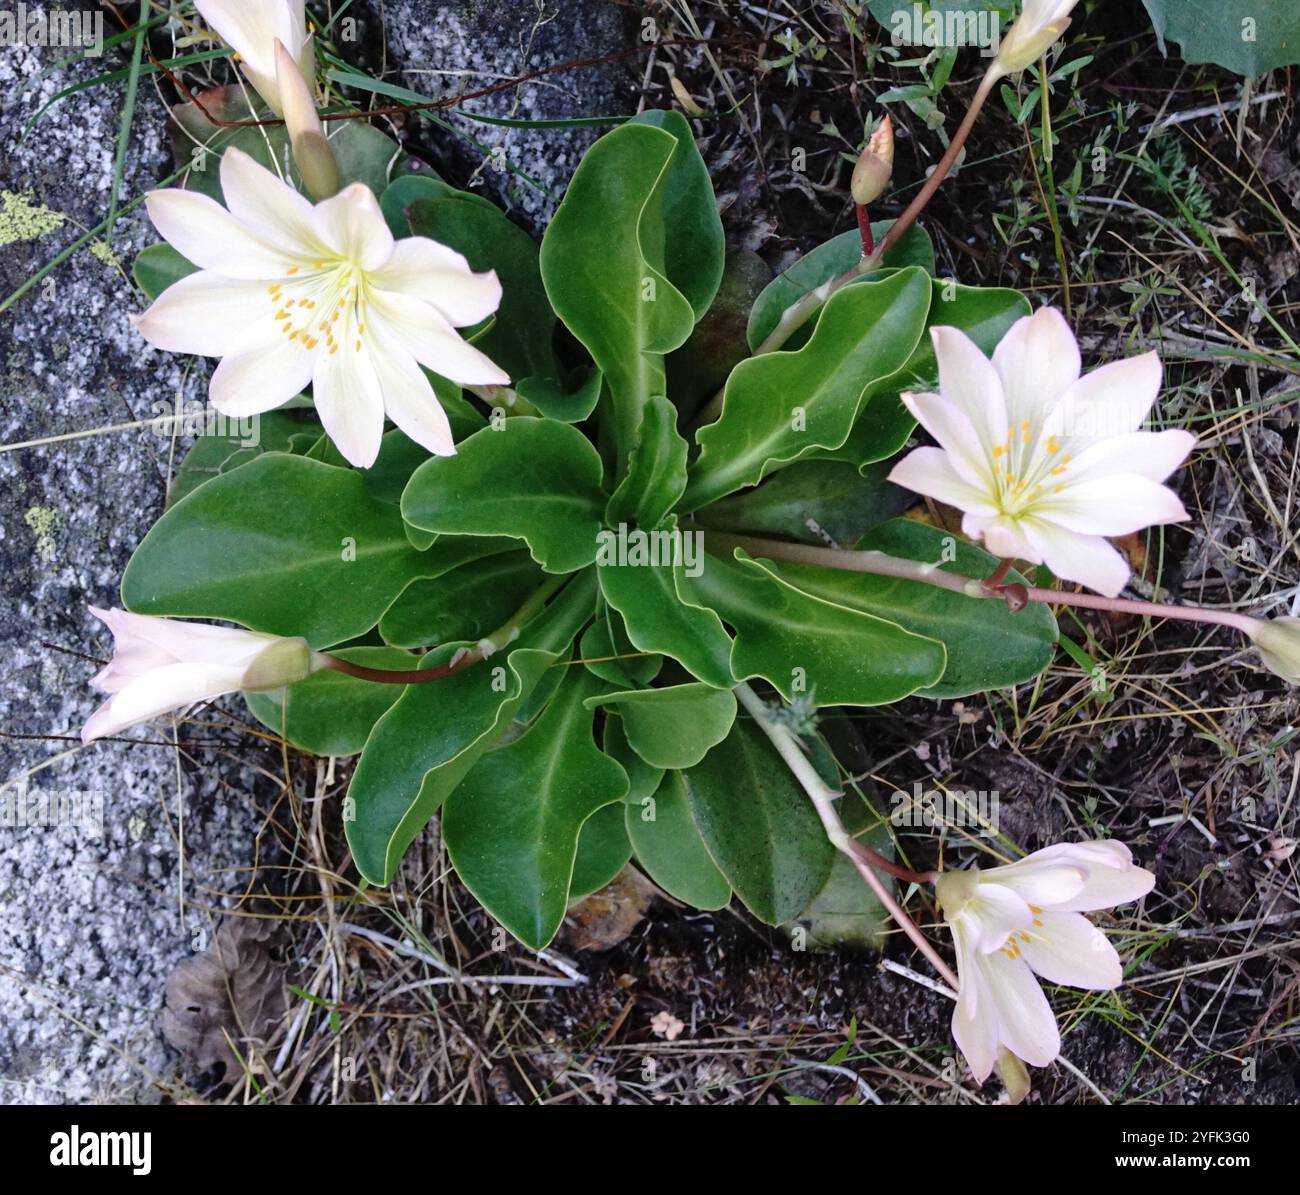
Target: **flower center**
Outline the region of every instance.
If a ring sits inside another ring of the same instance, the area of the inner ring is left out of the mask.
[[[313,350],[323,341],[331,354],[344,347],[358,353],[361,348],[368,289],[366,276],[359,266],[345,258],[313,261],[309,267],[289,266],[282,280],[267,286],[270,317],[291,341],[299,340],[305,349]]]
[[[1046,494],[1060,492],[1071,458],[1054,434],[1044,435],[1027,418],[1018,427],[1008,426],[1006,441],[991,448],[991,468],[996,499],[1003,514],[1013,516],[1023,514]]]

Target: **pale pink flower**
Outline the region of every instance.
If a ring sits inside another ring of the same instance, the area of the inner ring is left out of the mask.
[[[954,940],[960,986],[952,1023],[954,1037],[978,1082],[988,1078],[1003,1048],[1032,1066],[1046,1066],[1061,1053],[1058,1025],[1036,975],[1052,983],[1093,990],[1118,988],[1123,978],[1119,956],[1103,934],[1081,914],[1133,901],[1151,892],[1156,877],[1133,863],[1128,847],[1114,840],[1052,845],[1013,864],[985,870],[975,868],[941,873],[935,891]]]
[[[1046,564],[1059,578],[1084,584],[1107,596],[1117,596],[1129,577],[1129,565],[1106,538],[1188,518],[1182,503],[1162,482],[1187,458],[1196,438],[1183,430],[1140,431],[1161,386],[1161,365],[1153,352],[1111,363],[1082,376],[1078,344],[1059,311],[1043,308],[1014,324],[989,360],[962,331],[948,326],[931,329],[939,372],[939,393],[906,393],[902,401],[940,446],[916,448],[890,472],[891,481],[965,511],[962,530],[995,555]]]

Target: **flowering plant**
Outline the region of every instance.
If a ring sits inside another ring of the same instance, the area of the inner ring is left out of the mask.
[[[1188,432],[1142,430],[1162,382],[1154,353],[1084,368],[1065,318],[1010,289],[965,287],[941,276],[917,216],[953,162],[992,83],[1040,56],[1067,25],[1072,0],[1027,4],[942,163],[897,221],[872,223],[866,210],[888,187],[894,144],[887,121],[868,138],[852,186],[860,226],[821,245],[744,302],[744,344],[725,343],[736,292],[710,177],[683,115],[650,110],[605,133],[584,156],[540,245],[488,201],[419,170],[377,131],[351,121],[326,136],[312,100],[314,73],[300,2],[246,7],[209,0],[198,8],[240,55],[245,76],[284,126],[250,140],[232,94],[184,105],[176,115],[221,161],[150,197],[149,213],[165,242],[142,253],[135,274],[154,300],[135,325],[153,347],[217,358],[208,393],[221,414],[262,419],[256,447],[200,441],[181,470],[171,506],[139,545],[122,581],[123,612],[98,613],[118,635],[117,656],[97,680],[113,697],[85,729],[90,740],[193,701],[240,689],[257,719],[305,751],[358,756],[342,813],[355,868],[369,883],[389,884],[407,848],[436,813],[455,870],[493,916],[525,945],[545,947],[572,906],[634,860],[669,895],[710,910],[736,899],[772,926],[806,922],[847,867],[857,916],[884,906],[955,987],[954,1035],[978,1080],[1007,1057],[1045,1066],[1059,1052],[1059,1034],[1035,978],[1098,989],[1121,983],[1120,956],[1082,913],[1142,898],[1154,882],[1119,843],[1062,844],[984,871],[913,872],[897,864],[863,804],[845,796],[816,711],[970,694],[1031,680],[1050,664],[1057,640],[1054,604],[1220,622],[1250,636],[1274,671],[1300,676],[1292,625],[1121,598],[1130,566],[1107,538],[1188,517],[1170,479],[1195,446]],[[954,975],[896,901],[891,881],[932,882],[958,951]],[[933,516],[897,519],[899,486],[961,511],[962,539]],[[245,629],[203,627],[171,619],[213,619]]]

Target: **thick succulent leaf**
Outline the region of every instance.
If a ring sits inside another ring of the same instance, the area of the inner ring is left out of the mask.
[[[594,696],[587,700],[592,708],[602,707],[622,717],[627,744],[646,762],[657,768],[678,769],[694,766],[728,734],[736,716],[736,700],[732,692],[713,688],[700,682],[661,688],[632,690]]]
[[[459,877],[493,916],[518,939],[535,950],[545,946],[560,927],[567,907],[579,836],[586,820],[604,806],[623,800],[629,780],[621,767],[597,747],[593,737],[593,713],[584,703],[602,684],[583,669],[571,669],[541,717],[519,738],[482,756],[447,800],[442,817],[443,838]]]
[[[348,842],[360,874],[374,884],[388,884],[404,851],[483,753],[493,745],[546,675],[567,651],[583,623],[590,617],[595,599],[594,578],[587,574],[576,578],[527,626],[513,648],[440,681],[409,686],[373,729],[350,783],[344,819]],[[449,645],[426,656],[426,663],[446,662],[457,648]]]
[[[397,508],[369,496],[360,473],[279,452],[263,454],[234,471],[214,477],[168,510],[136,549],[122,580],[122,597],[127,608],[139,613],[227,620],[268,633],[304,636],[316,648],[351,640],[373,628],[401,590],[435,564],[408,543]]]
[[[748,340],[751,351],[759,346],[776,328],[784,312],[810,291],[853,268],[862,257],[861,235],[854,229],[837,236],[810,251],[765,287],[754,303],[748,323]],[[882,270],[915,266],[932,275],[935,271],[935,257],[930,238],[919,225],[914,224],[900,239],[882,262]],[[892,225],[892,220],[872,223],[873,233],[878,243]],[[881,275],[877,272],[862,276],[867,282]],[[796,338],[791,348],[803,342]]]
[[[583,823],[579,836],[568,898],[570,905],[587,897],[603,888],[614,880],[631,859],[632,847],[624,822],[624,804],[620,801],[600,808]]]
[[[714,863],[750,911],[766,924],[777,925],[790,920],[807,908],[827,882],[835,853],[808,798],[763,733],[750,719],[738,719],[727,739],[684,775],[692,817]]]
[[[665,394],[663,355],[680,346],[689,337],[698,316],[692,302],[669,275],[670,263],[676,264],[679,250],[666,248],[673,231],[667,223],[669,207],[678,212],[681,203],[669,202],[675,157],[688,151],[673,133],[646,123],[628,123],[603,136],[585,154],[544,237],[540,259],[542,275],[553,308],[603,371],[612,401],[615,445],[620,475],[639,428],[644,407],[653,396]]]
[[[386,643],[401,648],[423,647],[460,640],[477,641],[501,627],[546,578],[542,570],[525,551],[501,551],[497,549],[434,578],[418,579],[405,589],[380,620],[379,631]],[[500,545],[510,541],[476,540],[469,537],[448,537],[438,542],[449,545],[463,538],[467,544]]]
[[[627,800],[623,806],[626,828],[638,863],[655,883],[672,897],[692,907],[707,910],[721,909],[729,903],[733,890],[708,851],[692,816],[682,772],[668,772],[655,792]]]
[[[1178,42],[1183,60],[1192,64],[1215,63],[1243,76],[1254,77],[1290,65],[1300,64],[1300,6],[1293,0],[1143,0],[1163,48],[1166,41]]]
[[[462,443],[455,456],[430,459],[415,472],[402,497],[401,511],[407,522],[429,533],[461,535],[505,536],[525,540],[534,559],[549,573],[574,572],[595,560],[607,497],[602,487],[602,465],[599,455],[579,430],[558,421],[516,416],[480,431]]]
[[[596,676],[620,689],[648,685],[658,674],[665,662],[661,654],[641,652],[629,639],[621,615],[603,602],[592,623],[584,633],[580,645],[580,655],[585,667]]]
[[[849,462],[830,460],[798,461],[767,478],[761,485],[728,497],[700,511],[695,518],[701,525],[742,534],[775,537],[824,546],[851,546],[871,527],[903,513],[916,501],[913,493],[886,481],[890,466],[880,462],[860,470]]]
[[[622,615],[629,637],[639,650],[669,655],[700,680],[716,688],[729,689],[736,683],[730,667],[731,641],[716,613],[680,595],[686,569],[669,565],[622,565],[603,563],[597,568],[603,598]]]
[[[605,521],[611,526],[627,524],[646,529],[655,529],[671,511],[686,490],[688,444],[676,429],[677,411],[673,404],[664,396],[654,396],[645,407],[636,441],[629,457],[626,474],[608,502]]]
[[[872,395],[889,387],[892,377],[910,359],[924,332],[931,301],[931,281],[921,269],[908,268],[882,279],[843,289],[826,302],[809,343],[795,352],[770,352],[741,363],[729,376],[721,416],[696,434],[702,450],[693,467],[682,508],[694,511],[736,490],[754,484],[774,470],[817,451],[842,447]]]
[[[401,697],[404,687],[357,679],[333,670],[322,670],[291,686],[269,692],[246,693],[242,696],[256,720],[300,749],[322,756],[347,756],[359,753],[375,723]],[[410,654],[386,647],[358,647],[342,649],[333,654],[350,662],[377,669],[406,670],[418,665]]]
[[[877,705],[891,702],[938,682],[945,669],[945,648],[935,639],[908,631],[900,623],[806,593],[786,582],[768,560],[753,560],[737,549],[734,561],[710,555],[702,576],[693,582],[694,590],[735,632],[731,666],[738,679],[761,677],[769,681],[788,702],[800,697],[821,707],[835,705]]]
[[[806,593],[849,608],[891,620],[913,632],[941,641],[947,649],[947,664],[940,680],[918,691],[923,695],[948,698],[1020,683],[1040,673],[1051,661],[1058,634],[1049,606],[1036,602],[1013,614],[1003,602],[969,597],[933,586],[907,580],[801,565],[771,565],[782,579]],[[977,578],[991,574],[997,558],[942,531],[902,518],[874,528],[857,547],[937,565],[946,571]],[[1024,581],[1014,572],[1009,580]]]

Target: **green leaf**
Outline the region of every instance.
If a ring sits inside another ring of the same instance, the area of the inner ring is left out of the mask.
[[[393,179],[379,197],[381,210],[394,237],[399,239],[414,235],[409,216],[410,208],[420,200],[459,199],[469,201],[496,211],[495,205],[479,192],[459,190],[441,179],[428,174],[405,174]]]
[[[764,734],[751,720],[737,720],[728,738],[685,774],[690,813],[712,859],[745,905],[763,922],[776,926],[795,917],[808,906],[827,883],[835,853],[810,802]]]
[[[405,212],[414,235],[429,237],[463,254],[475,272],[495,270],[502,285],[502,301],[491,325],[474,343],[513,378],[552,374],[556,368],[552,343],[556,320],[543,287],[538,262],[538,246],[531,236],[491,204],[483,204],[460,193],[450,197],[417,199],[406,206]]]
[[[350,783],[344,820],[349,846],[362,877],[382,886],[390,881],[406,848],[477,761],[500,736],[552,665],[559,661],[590,614],[595,597],[594,578],[589,574],[573,579],[540,615],[528,624],[513,649],[439,681],[409,686],[373,729]],[[447,661],[457,648],[449,645],[426,656],[424,665]]]
[[[601,591],[608,603],[622,615],[631,641],[641,650],[669,655],[700,680],[716,688],[730,689],[735,683],[730,667],[731,641],[716,613],[681,598],[679,579],[682,567],[620,565],[605,563],[598,567]]]
[[[545,574],[525,551],[500,551],[503,541],[464,539],[466,545],[478,543],[493,549],[437,577],[416,580],[407,587],[380,619],[379,630],[385,642],[395,647],[412,648],[463,640],[478,641],[502,626],[545,579]],[[461,536],[439,540],[439,545],[453,546]]]
[[[628,460],[627,472],[607,504],[605,519],[609,525],[630,524],[648,530],[656,528],[671,511],[686,490],[688,444],[676,429],[677,413],[675,406],[665,397],[655,395],[645,407],[636,441]]]
[[[1253,77],[1290,65],[1300,64],[1300,9],[1293,0],[1143,0],[1164,51],[1166,39],[1179,43],[1182,57],[1188,64],[1215,63],[1243,76]]]
[[[871,526],[904,513],[915,501],[915,495],[885,480],[890,466],[876,463],[860,470],[849,462],[816,459],[796,462],[767,478],[760,486],[728,497],[701,510],[695,518],[701,525],[742,534],[773,536],[825,547],[828,535],[835,545],[847,546],[856,542]]]
[[[898,396],[905,391],[931,391],[938,387],[938,372],[930,329],[939,325],[960,328],[988,357],[1017,320],[1031,313],[1031,305],[1023,295],[1012,289],[965,287],[947,280],[936,280],[926,330],[908,362],[868,404],[845,444],[833,456],[846,460],[866,471],[867,465],[894,455],[909,439],[917,423]]]
[[[535,560],[550,573],[569,573],[583,567],[596,559],[606,496],[601,486],[602,468],[600,457],[587,439],[573,427],[556,421],[516,416],[465,439],[454,456],[430,459],[415,472],[402,498],[402,516],[415,527],[440,534],[469,534],[524,539]]]
[[[748,340],[751,351],[759,346],[776,328],[784,312],[810,291],[853,268],[862,257],[861,236],[855,229],[839,235],[812,250],[769,284],[754,303],[748,323]],[[916,266],[932,275],[935,271],[935,257],[929,237],[919,225],[913,224],[882,261],[882,269]],[[892,225],[892,221],[872,223],[873,233],[878,244]],[[876,275],[863,275],[865,281]]]
[[[583,823],[579,836],[568,898],[571,905],[602,889],[616,878],[631,859],[632,847],[624,822],[624,804],[620,801],[601,807]]]
[[[517,382],[516,389],[519,395],[534,406],[545,417],[567,423],[580,423],[587,419],[595,409],[601,393],[604,378],[599,369],[592,368],[586,371],[576,389],[570,389],[552,377],[529,377]]]
[[[580,657],[588,671],[619,688],[646,686],[657,676],[663,665],[663,655],[640,652],[628,637],[622,616],[602,601],[601,607],[591,625],[584,633],[580,645]]]
[[[679,143],[661,184],[660,209],[657,215],[663,226],[663,252],[667,277],[691,303],[697,320],[708,311],[722,280],[725,261],[725,238],[709,172],[700,154],[688,121],[677,111],[651,109],[638,114],[628,124],[653,126],[671,134]]]
[[[500,924],[533,950],[545,947],[560,927],[568,904],[579,835],[586,820],[605,805],[623,800],[629,781],[621,766],[597,748],[592,734],[593,713],[583,704],[601,683],[583,670],[573,668],[538,721],[520,738],[483,756],[447,800],[442,817],[442,836],[459,877]]]
[[[624,799],[628,803],[640,806],[646,799],[654,796],[663,779],[664,771],[649,764],[631,748],[627,741],[622,721],[616,717],[608,717],[604,720],[603,750],[623,768],[629,779],[629,789]]]
[[[1003,602],[971,597],[918,582],[809,566],[780,564],[771,566],[781,578],[801,591],[841,606],[891,620],[910,631],[942,642],[948,655],[942,679],[918,691],[925,696],[949,698],[1020,683],[1040,673],[1051,662],[1058,631],[1048,605],[1034,602],[1015,614]],[[914,521],[898,519],[873,529],[857,547],[938,565],[945,571],[977,579],[991,574],[997,558],[948,534]],[[1009,580],[1024,581],[1014,572]]]
[[[764,677],[789,701],[804,694],[821,707],[833,705],[877,705],[892,702],[937,682],[945,669],[945,648],[937,640],[910,632],[896,622],[807,594],[785,581],[768,560],[753,560],[737,549],[735,561],[709,556],[702,576],[694,582],[697,594],[733,628],[735,635],[731,664],[737,678]]]
[[[274,691],[242,694],[253,716],[274,733],[280,734],[299,749],[323,756],[349,756],[361,751],[374,725],[401,695],[404,687],[357,679],[333,670],[322,670],[291,686]],[[350,662],[378,669],[408,670],[418,665],[410,654],[381,646],[340,649],[335,655]]]
[[[135,281],[150,299],[155,300],[167,287],[199,269],[167,243],[159,243],[147,247],[137,255],[132,271]]]
[[[710,855],[692,817],[681,772],[669,772],[653,794],[627,800],[623,806],[626,830],[638,862],[654,882],[672,897],[698,909],[713,910],[724,908],[731,900],[732,888]]]
[[[676,255],[665,247],[673,232],[667,222],[670,177],[675,177],[673,161],[684,149],[674,134],[643,123],[629,123],[603,136],[586,152],[544,237],[540,257],[542,277],[553,308],[603,371],[612,400],[616,454],[620,470],[639,430],[643,409],[653,396],[665,394],[663,355],[685,343],[693,328],[698,312],[668,274]]]
[[[848,438],[864,406],[910,358],[923,333],[931,298],[930,280],[923,271],[911,267],[880,280],[842,289],[825,304],[809,343],[795,352],[770,352],[739,364],[728,379],[721,418],[696,433],[701,447],[682,506],[694,511],[740,488],[754,484],[775,469],[821,449],[838,449]]]
[[[270,634],[303,636],[317,649],[358,637],[373,627],[402,590],[429,567],[428,559],[409,545],[398,510],[369,496],[360,473],[277,452],[264,454],[236,470],[211,479],[167,511],[135,550],[121,583],[126,607],[138,613],[228,620]]]
[[[826,884],[795,922],[806,930],[805,946],[832,948],[844,944],[879,948],[889,920],[888,915],[876,895],[865,883],[851,860],[837,850]],[[846,830],[860,841],[888,857],[892,854],[892,845],[887,826],[869,810],[861,797],[849,790],[839,803],[839,813]],[[861,833],[862,827],[875,824],[876,830]],[[881,876],[887,884],[890,877]]]
[[[210,407],[195,400],[196,422],[201,431],[173,477],[168,493],[168,505],[173,506],[200,485],[222,473],[227,473],[266,452],[294,452],[294,438],[305,433],[314,439],[322,434],[320,426],[306,411],[276,410],[252,417],[247,421],[222,417]]]
[[[622,718],[627,742],[646,762],[657,768],[678,769],[694,766],[715,746],[727,736],[736,717],[736,699],[731,691],[713,688],[700,682],[662,688],[634,690],[598,695],[588,699],[589,708],[612,707]]]

